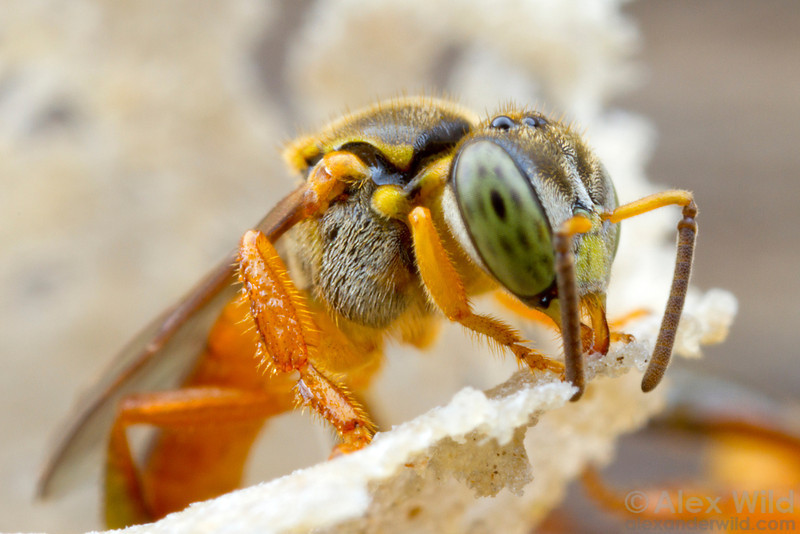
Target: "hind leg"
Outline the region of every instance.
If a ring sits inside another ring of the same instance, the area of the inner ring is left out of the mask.
[[[211,330],[206,349],[198,361],[191,377],[178,390],[129,395],[120,403],[109,441],[107,457],[105,506],[106,521],[110,527],[118,527],[152,520],[196,502],[233,490],[239,486],[243,467],[250,448],[266,418],[292,409],[294,405],[293,382],[284,376],[266,377],[257,367],[255,358],[257,336],[244,320],[249,319],[247,302],[238,298],[227,305]],[[126,430],[135,424],[159,428],[157,438],[150,444],[148,456],[141,470],[133,463]]]

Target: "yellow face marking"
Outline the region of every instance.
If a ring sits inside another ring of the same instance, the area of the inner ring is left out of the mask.
[[[410,205],[406,196],[402,188],[396,185],[385,185],[377,187],[371,198],[371,208],[384,217],[404,220],[410,211]]]
[[[598,280],[607,275],[609,266],[609,260],[605,241],[599,234],[586,234],[582,238],[579,250],[576,256],[576,269],[578,280],[591,281]]]

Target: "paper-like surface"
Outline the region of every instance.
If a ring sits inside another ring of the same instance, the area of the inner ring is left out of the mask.
[[[640,427],[662,407],[667,386],[646,395],[640,391],[641,374],[635,371],[650,357],[643,343],[615,344],[607,356],[591,365],[588,374],[592,381],[581,401],[569,404],[572,388],[549,375],[534,375],[526,370],[515,373],[510,379],[485,393],[468,387],[457,393],[448,403],[376,436],[372,444],[364,450],[307,468],[276,480],[229,494],[210,502],[196,504],[153,525],[135,527],[125,531],[133,533],[207,532],[510,532],[526,532],[561,500],[566,485],[590,464],[603,465],[611,459],[617,437]],[[708,331],[730,324],[736,303],[726,292],[709,292],[686,311],[688,322],[698,327],[681,330],[679,352],[695,345]]]

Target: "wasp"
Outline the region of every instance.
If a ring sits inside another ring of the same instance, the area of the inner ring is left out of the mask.
[[[267,418],[302,405],[329,423],[340,439],[333,454],[353,452],[369,444],[377,428],[357,399],[378,368],[387,338],[426,348],[442,315],[510,353],[533,371],[551,372],[575,385],[574,401],[584,390],[583,354],[607,353],[611,338],[605,311],[606,291],[618,243],[619,221],[667,205],[682,206],[675,273],[657,344],[641,385],[646,392],[659,384],[668,363],[688,284],[695,240],[697,208],[689,191],[668,190],[619,207],[608,171],[572,127],[531,109],[509,106],[484,119],[450,101],[412,96],[381,103],[340,118],[314,134],[291,141],[283,154],[288,165],[300,178],[298,186],[242,237],[237,249],[188,294],[130,343],[76,411],[41,478],[40,494],[47,494],[91,441],[106,433],[105,515],[109,527],[145,522],[238,487],[249,450]],[[474,310],[469,298],[491,291],[502,291],[525,309],[538,310],[561,330],[564,362],[537,352],[509,324]],[[148,425],[160,429],[141,468],[133,460],[125,430],[134,425]],[[183,367],[191,369],[179,390],[152,391]],[[292,245],[280,255],[275,246],[281,239]]]

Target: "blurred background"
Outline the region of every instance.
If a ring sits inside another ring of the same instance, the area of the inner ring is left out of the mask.
[[[650,181],[666,184],[688,184],[697,196],[702,218],[693,282],[700,287],[724,287],[734,292],[741,303],[736,323],[724,346],[708,347],[705,358],[692,366],[754,386],[772,394],[797,401],[800,392],[797,325],[800,318],[800,278],[795,267],[800,259],[796,230],[800,228],[800,213],[794,206],[800,192],[796,178],[800,164],[800,152],[794,148],[800,137],[800,34],[794,30],[800,22],[800,3],[779,1],[707,0],[695,2],[646,1],[631,3],[625,10],[637,21],[643,38],[640,58],[644,66],[644,86],[620,99],[620,105],[643,115],[656,127],[657,137],[648,171]]]
[[[117,2],[79,1],[0,2],[0,360],[0,531],[71,532],[96,528],[97,489],[90,483],[58,502],[32,503],[36,471],[57,426],[84,385],[134,332],[191,286],[273,202],[293,186],[278,155],[283,141],[351,108],[397,93],[444,90],[483,113],[509,98],[538,104],[578,120],[600,148],[609,168],[619,168],[620,198],[628,201],[656,187],[626,181],[624,169],[644,167],[651,183],[694,190],[701,210],[694,286],[727,288],[739,298],[740,311],[727,343],[704,349],[705,358],[678,365],[738,381],[796,404],[800,372],[796,360],[800,254],[793,238],[800,219],[796,204],[800,125],[800,4],[783,0],[733,0],[610,2],[507,2],[502,9],[489,9],[480,2],[464,2],[457,13],[424,3],[286,2]],[[670,242],[677,215],[668,213],[666,230],[655,233]],[[448,386],[430,404],[448,398]],[[635,112],[648,123],[617,110]]]

